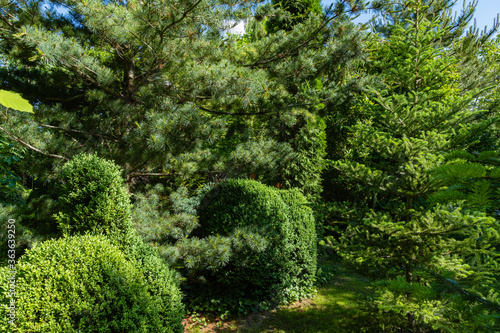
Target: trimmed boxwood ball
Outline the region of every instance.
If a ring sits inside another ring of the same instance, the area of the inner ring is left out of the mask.
[[[127,258],[135,262],[142,272],[142,279],[147,284],[149,292],[153,296],[154,305],[160,314],[163,314],[163,326],[172,328],[172,332],[183,332],[184,328],[181,324],[185,311],[182,301],[182,296],[179,287],[181,276],[176,270],[170,268],[165,259],[161,257],[156,248],[149,244],[145,243],[136,233],[132,233],[128,239],[126,246],[123,251]]]
[[[104,236],[82,235],[47,241],[27,252],[20,260],[17,266],[16,283],[16,310],[15,327],[8,323],[8,280],[9,274],[6,267],[0,270],[0,317],[0,331],[21,332],[183,332],[181,295],[173,279],[174,275],[152,256],[148,256],[143,266],[129,259]],[[149,286],[151,276],[161,276],[163,281],[152,290]],[[150,272],[161,268],[162,273]],[[161,285],[162,291],[156,290]]]
[[[235,228],[250,227],[266,238],[268,245],[263,252],[250,252],[242,265],[239,260],[233,260],[227,265],[210,274],[215,289],[225,290],[225,297],[233,301],[249,301],[254,304],[276,304],[292,301],[307,296],[312,291],[316,268],[316,238],[314,218],[305,198],[301,193],[295,190],[281,190],[250,180],[229,180],[216,185],[202,197],[198,209],[200,227],[195,230],[195,237],[206,237],[214,235],[228,236]]]
[[[131,208],[130,197],[126,189],[119,167],[111,161],[92,155],[82,154],[75,157],[63,166],[60,172],[59,184],[57,190],[59,194],[58,202],[60,210],[56,217],[59,229],[66,235],[81,234],[85,233],[113,235],[122,238],[131,228]]]

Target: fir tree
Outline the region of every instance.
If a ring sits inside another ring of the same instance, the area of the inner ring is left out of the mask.
[[[369,89],[360,107],[369,111],[369,118],[358,122],[351,127],[350,146],[354,148],[345,152],[346,160],[336,161],[335,165],[345,178],[358,186],[364,196],[359,202],[358,211],[342,237],[339,249],[345,257],[373,265],[379,270],[386,269],[385,276],[393,277],[380,285],[381,308],[406,315],[411,329],[415,331],[429,323],[435,328],[457,329],[455,323],[457,312],[471,325],[474,311],[468,311],[475,303],[459,304],[450,285],[443,287],[443,281],[460,285],[460,290],[468,289],[481,294],[480,298],[492,307],[483,311],[484,319],[477,327],[490,328],[495,324],[494,313],[498,307],[495,296],[488,291],[498,276],[497,255],[491,245],[497,243],[499,227],[498,222],[477,212],[463,212],[460,207],[432,205],[427,198],[442,189],[442,183],[436,181],[430,171],[443,164],[445,154],[457,148],[467,148],[479,130],[489,124],[471,121],[484,112],[473,107],[473,101],[484,92],[481,88],[487,85],[488,76],[477,86],[469,85],[459,66],[465,56],[456,51],[455,46],[444,47],[441,42],[450,32],[451,27],[439,15],[447,7],[443,5],[433,9],[434,15],[427,15],[430,2],[422,0],[406,0],[399,7],[405,20],[394,20],[390,33],[372,46],[369,67],[380,73],[380,83]],[[482,39],[468,35],[469,41],[475,41],[475,51],[481,46]],[[466,55],[472,59],[478,53]],[[446,278],[438,280],[432,274]]]

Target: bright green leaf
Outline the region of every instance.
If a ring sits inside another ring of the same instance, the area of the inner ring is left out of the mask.
[[[0,104],[7,108],[11,108],[19,111],[33,113],[33,107],[26,99],[22,98],[20,94],[4,90],[0,90]]]

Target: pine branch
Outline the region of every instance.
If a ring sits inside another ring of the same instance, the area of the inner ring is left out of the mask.
[[[73,66],[65,64],[61,65],[85,79],[90,83],[112,96],[123,100],[127,102],[124,96],[118,92],[110,88],[109,89],[109,85],[105,86],[99,83],[97,79],[96,79],[90,75],[82,71],[81,71],[73,65]],[[97,73],[91,69],[86,66],[82,64],[83,68],[88,70],[97,76]],[[76,62],[80,62],[77,60],[73,57],[70,58]]]
[[[328,25],[332,21],[341,15],[335,15],[330,18],[326,19],[320,27],[313,31],[310,37],[303,42],[294,47],[288,51],[281,53],[276,56],[266,60],[262,60],[265,54],[265,52],[252,64],[242,65],[246,67],[254,68],[260,65],[264,65],[275,61],[280,60],[293,55],[297,53],[301,48],[305,46],[316,38],[318,33]],[[267,47],[269,48],[271,44]]]
[[[112,137],[106,135],[93,132],[87,132],[80,130],[65,128],[56,126],[41,124],[38,126],[42,127],[60,130],[68,132],[71,132],[84,134],[90,136],[98,136],[105,139],[110,140],[114,142],[120,141],[116,138]]]
[[[234,112],[218,111],[209,109],[197,104],[196,105],[197,107],[204,111],[209,112],[214,114],[225,115],[232,115],[236,116],[243,115],[261,115],[268,114],[272,113],[272,111],[252,112]]]
[[[1,132],[2,131],[12,138],[17,142],[29,148],[30,149],[43,155],[61,159],[68,161],[69,159],[63,156],[47,153],[37,148],[36,148],[25,142],[20,138],[5,130],[4,128],[0,127]]]
[[[51,101],[62,102],[70,102],[79,98],[84,97],[86,97],[85,96],[84,92],[83,94],[79,94],[65,99],[60,98],[50,97],[45,98],[45,100]]]
[[[9,26],[9,27],[13,29],[11,30],[18,31],[18,29],[15,25],[11,23],[7,17],[8,15],[10,18],[15,20],[16,18],[13,14],[9,13],[4,7],[4,9],[0,9],[2,13],[5,13],[5,15],[0,15],[0,20],[1,20]]]
[[[202,1],[203,0],[198,0],[195,4],[186,10],[183,14],[178,20],[174,21],[166,27],[165,28],[164,30],[168,30],[169,29],[173,26],[181,22],[186,18],[188,14],[194,10]]]

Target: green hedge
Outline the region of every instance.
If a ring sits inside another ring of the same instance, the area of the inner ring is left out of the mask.
[[[213,288],[224,292],[224,297],[236,303],[245,302],[252,304],[276,304],[295,300],[306,296],[311,292],[316,270],[316,237],[314,221],[311,209],[306,206],[306,200],[302,194],[295,190],[279,190],[251,180],[229,180],[219,184],[206,193],[200,202],[198,209],[200,227],[195,230],[195,236],[204,238],[215,235],[230,236],[235,229],[247,228],[264,236],[267,241],[267,248],[261,252],[246,252],[247,257],[232,261],[227,265],[213,272],[206,272],[207,280],[213,282]]]
[[[125,187],[120,168],[111,161],[93,155],[81,154],[65,164],[60,173],[59,184],[57,190],[59,194],[58,203],[59,212],[57,216],[58,227],[65,235],[86,233],[114,235],[121,237],[131,229],[131,208],[130,197]]]
[[[16,326],[10,325],[7,321],[9,299],[7,278],[9,274],[6,267],[0,270],[1,283],[0,288],[0,331],[21,332],[183,332],[181,297],[172,272],[156,257],[143,255],[143,265],[129,259],[104,236],[83,235],[47,241],[27,252],[20,260],[17,266],[16,283]],[[155,283],[152,279],[160,280]]]

